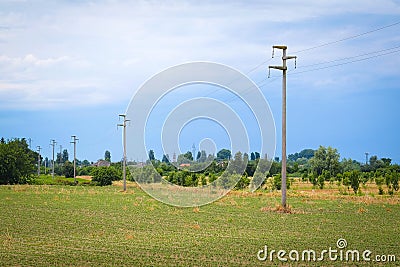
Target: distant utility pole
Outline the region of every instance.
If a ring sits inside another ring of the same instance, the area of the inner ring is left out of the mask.
[[[286,60],[291,59],[296,59],[296,56],[286,56],[287,46],[283,46],[277,45],[278,46],[273,46],[273,50],[272,57],[274,56],[274,49],[281,49],[283,52],[282,59],[283,63],[282,66],[269,66],[269,70],[274,69],[283,70],[282,83],[282,169],[281,173],[282,177],[281,181],[282,183],[281,187],[282,193],[282,207],[286,209],[286,192],[287,188],[286,183],[286,158],[287,160],[286,151],[286,77],[287,67]]]
[[[367,152],[365,152],[366,158],[366,165],[368,165],[368,157],[369,153]]]
[[[193,142],[192,149],[192,153],[193,161],[196,161],[196,157],[195,152],[196,154],[196,148],[194,143]]]
[[[55,163],[54,158],[54,153],[56,141],[53,139],[52,138],[50,146],[51,145],[52,147],[52,177],[54,180],[54,167]]]
[[[126,191],[126,161],[127,157],[126,152],[126,122],[131,121],[127,119],[125,114],[121,114],[120,113],[119,118],[122,117],[123,119],[123,123],[121,124],[117,124],[117,126],[123,127],[123,191]]]
[[[29,149],[31,149],[31,145],[32,139],[30,138],[28,138],[29,144]]]
[[[76,183],[76,143],[79,139],[75,136],[77,135],[73,135],[70,137],[74,140],[69,143],[73,143],[74,145],[74,161],[73,165],[74,169],[74,183]]]
[[[38,176],[40,176],[40,163],[41,163],[40,159],[40,155],[41,147],[39,146],[37,146],[38,156]]]

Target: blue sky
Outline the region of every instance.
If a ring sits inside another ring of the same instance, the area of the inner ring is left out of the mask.
[[[276,51],[276,57],[271,61],[271,45],[282,44],[288,45],[288,53],[298,55],[297,69],[292,71],[295,62],[289,62],[288,83],[288,153],[295,153],[304,148],[316,148],[320,145],[337,147],[342,157],[363,161],[365,152],[382,157],[389,157],[400,164],[399,120],[400,78],[400,47],[400,24],[339,42],[335,41],[371,31],[400,21],[400,2],[387,0],[377,1],[279,1],[234,1],[227,3],[220,1],[170,1],[166,3],[159,1],[4,1],[0,3],[0,135],[6,138],[21,137],[32,138],[32,146],[43,146],[43,156],[51,156],[50,140],[54,139],[72,154],[71,134],[79,137],[77,158],[93,161],[103,157],[106,149],[111,151],[112,161],[122,158],[122,131],[117,129],[118,115],[125,112],[134,93],[150,77],[170,66],[192,61],[212,61],[228,65],[246,74],[258,84],[269,104],[275,119],[277,138],[276,155],[280,155],[281,78],[266,79],[268,64],[279,65],[280,51]],[[227,146],[225,133],[216,127],[189,125],[182,133],[180,144],[182,151],[191,150],[191,145],[208,136],[213,136],[218,149]],[[216,98],[240,110],[240,99],[232,98],[229,93],[208,89],[207,96]],[[330,66],[368,57],[374,58],[334,67]],[[161,159],[161,150],[154,140],[155,155]],[[249,123],[249,131],[256,137],[257,130]],[[355,58],[324,64],[318,63],[354,57]],[[304,50],[331,42],[336,43],[309,50]],[[162,108],[168,114],[173,102]],[[153,127],[152,135],[160,131],[159,127]],[[193,91],[188,90],[186,97],[193,96]],[[273,71],[270,76],[279,76],[279,72]],[[328,68],[311,71],[323,67]]]

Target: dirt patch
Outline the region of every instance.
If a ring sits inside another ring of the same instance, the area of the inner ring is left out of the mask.
[[[78,178],[90,181],[92,180],[92,176],[86,175],[82,175],[84,176],[76,176],[76,178]]]

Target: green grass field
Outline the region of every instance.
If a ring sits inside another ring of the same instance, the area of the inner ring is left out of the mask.
[[[396,256],[397,262],[380,263],[384,266],[398,266],[400,261],[400,211],[399,196],[364,196],[338,195],[337,190],[331,194],[316,190],[290,189],[288,201],[292,208],[292,214],[284,214],[274,211],[280,200],[279,193],[256,193],[234,192],[214,203],[198,208],[176,208],[158,202],[131,184],[127,193],[120,192],[121,188],[116,186],[105,187],[42,185],[0,186],[0,266],[210,266],[267,266],[282,264],[275,256],[274,262],[257,260],[257,252],[267,244],[269,250],[299,250],[311,249],[319,252],[330,247],[336,248],[336,241],[340,238],[346,239],[348,245],[346,249],[372,250],[371,258],[378,254]],[[357,266],[369,264],[365,262],[329,261],[326,255],[324,262],[302,261],[297,263],[290,260],[282,265],[317,266]]]

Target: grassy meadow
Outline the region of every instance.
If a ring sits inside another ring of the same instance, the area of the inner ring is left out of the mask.
[[[318,266],[362,266],[372,264],[367,262],[341,261],[330,261],[326,256],[323,262],[307,261],[281,263],[275,256],[274,261],[259,261],[256,253],[267,245],[270,250],[299,250],[312,249],[319,252],[330,247],[336,248],[336,241],[340,238],[347,239],[347,249],[372,250],[371,258],[378,254],[396,256],[397,262],[379,263],[383,266],[398,266],[400,259],[400,197],[397,191],[394,196],[373,194],[378,191],[372,184],[367,186],[361,196],[339,194],[339,190],[334,185],[323,190],[312,189],[308,183],[296,182],[288,192],[288,200],[292,214],[276,212],[280,199],[280,192],[254,192],[234,191],[218,201],[198,208],[178,208],[166,205],[149,197],[132,183],[128,183],[128,192],[121,192],[120,184],[104,187],[56,185],[18,185],[0,186],[0,266],[269,266],[273,265]]]

